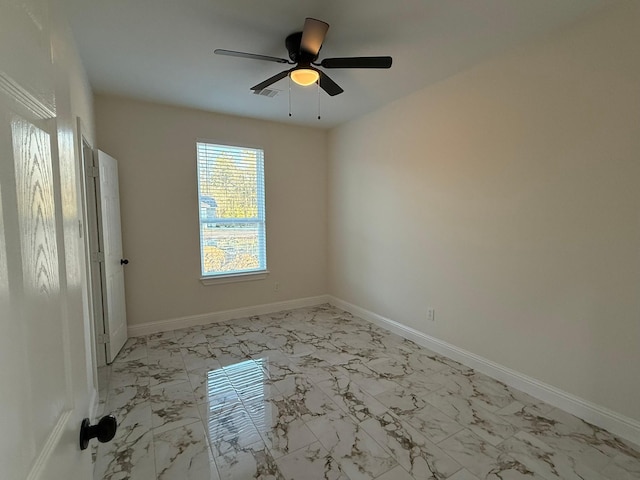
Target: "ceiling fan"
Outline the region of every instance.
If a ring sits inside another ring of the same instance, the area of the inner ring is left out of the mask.
[[[327,75],[316,67],[322,67],[327,69],[338,68],[353,68],[386,69],[391,68],[392,60],[391,56],[325,58],[320,63],[316,62],[325,37],[329,27],[328,23],[312,18],[306,18],[302,32],[293,33],[286,37],[285,44],[288,51],[290,60],[270,56],[220,49],[213,50],[215,54],[274,62],[284,64],[295,65],[294,67],[283,71],[252,87],[251,90],[259,91],[288,76],[296,83],[303,86],[311,85],[317,82],[324,91],[332,97],[345,91]]]

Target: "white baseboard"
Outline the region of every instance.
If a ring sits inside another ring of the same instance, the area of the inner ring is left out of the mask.
[[[262,315],[292,309],[313,306],[328,302],[328,296],[324,295],[310,297],[234,309],[203,314],[182,317],[128,326],[128,333],[129,337],[133,337],[152,334],[167,331],[194,326],[203,325],[256,315]]]
[[[542,382],[465,350],[382,316],[332,296],[328,296],[329,303],[350,313],[410,340],[435,352],[450,358],[560,409],[570,413],[588,422],[634,443],[640,446],[640,422],[628,417]]]

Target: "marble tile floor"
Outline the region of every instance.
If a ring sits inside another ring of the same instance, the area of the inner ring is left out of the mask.
[[[104,387],[100,393],[102,410],[116,415],[120,426],[113,442],[99,445],[94,452],[94,480],[216,480],[220,479],[443,480],[515,479],[542,480],[640,480],[640,452],[638,447],[486,376],[329,305],[322,305],[130,339],[114,363],[100,374]]]

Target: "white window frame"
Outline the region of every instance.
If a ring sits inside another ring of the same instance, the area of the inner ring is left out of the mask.
[[[199,247],[200,280],[203,285],[210,285],[258,280],[266,278],[269,273],[267,266],[266,231],[266,207],[264,169],[264,149],[260,146],[231,144],[213,140],[197,138],[196,143],[196,171],[197,175]],[[204,255],[202,233],[203,229],[200,214],[202,193],[200,189],[200,161],[198,149],[199,144],[205,144],[223,147],[243,149],[259,150],[261,154],[258,162],[257,177],[258,207],[258,217],[249,219],[230,219],[230,223],[236,222],[259,223],[258,241],[263,243],[259,247],[263,252],[261,256],[262,264],[258,269],[236,272],[224,272],[208,274],[204,274]]]

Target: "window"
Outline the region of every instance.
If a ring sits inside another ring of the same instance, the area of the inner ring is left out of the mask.
[[[266,250],[264,188],[264,152],[260,149],[197,142],[197,153],[201,268],[203,280],[251,273],[266,273]]]

